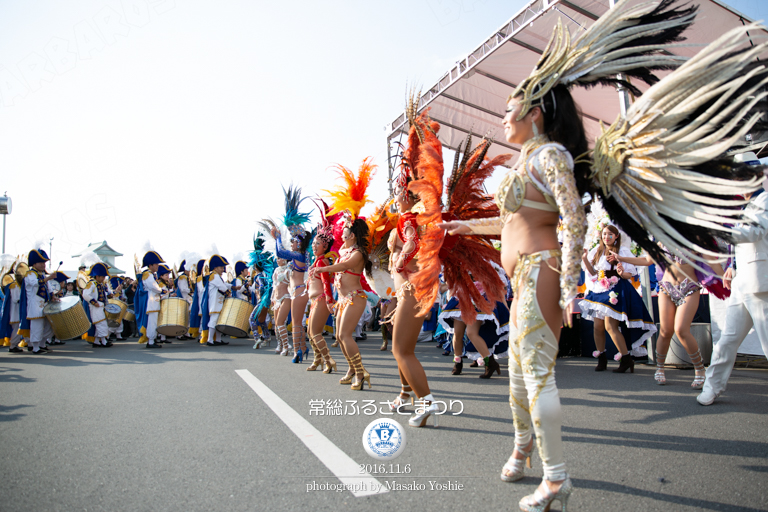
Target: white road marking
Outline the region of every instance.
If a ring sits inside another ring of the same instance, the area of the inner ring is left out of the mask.
[[[256,393],[326,467],[346,486],[355,497],[366,496],[388,492],[387,488],[367,472],[354,477],[348,476],[358,474],[361,466],[353,460],[256,377],[249,370],[236,370],[236,372]]]

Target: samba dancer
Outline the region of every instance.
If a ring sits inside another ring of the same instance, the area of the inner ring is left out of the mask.
[[[272,290],[272,279],[276,264],[272,255],[264,250],[264,241],[260,232],[254,238],[254,249],[249,256],[249,264],[257,273],[253,278],[252,292],[254,308],[250,318],[250,323],[255,342],[253,348],[258,350],[265,341],[268,345],[271,338],[267,323],[267,319],[270,309]],[[277,348],[280,349],[280,341]],[[261,333],[256,332],[260,329]]]
[[[292,187],[285,191],[285,213],[283,221],[291,236],[290,242],[291,246],[290,250],[284,249],[280,232],[275,224],[263,226],[270,228],[270,232],[276,243],[276,256],[289,262],[290,270],[290,288],[293,347],[294,352],[293,363],[300,363],[308,354],[309,350],[306,346],[303,322],[307,304],[309,298],[306,292],[305,276],[308,258],[307,252],[311,240],[308,232],[303,228],[303,224],[309,221],[309,214],[299,212],[299,206],[305,198],[301,198],[301,189]]]
[[[310,271],[310,276],[315,277],[318,273],[335,272],[334,284],[340,296],[334,311],[339,325],[336,334],[349,365],[347,373],[338,383],[349,384],[351,390],[362,390],[365,381],[371,388],[370,375],[363,365],[359,349],[353,335],[354,330],[365,309],[367,302],[367,296],[361,282],[363,271],[370,263],[367,256],[367,226],[362,218],[353,220],[350,215],[344,222],[344,228],[342,236],[344,243],[341,247],[339,260],[333,265],[321,267],[313,267]]]
[[[289,355],[291,346],[288,340],[288,335],[286,325],[287,318],[291,308],[291,297],[289,292],[290,280],[290,269],[286,260],[278,257],[276,261],[278,265],[273,274],[272,297],[271,297],[274,322],[276,335],[278,342],[275,353],[285,356]]]
[[[313,363],[307,367],[307,371],[314,371],[325,362],[323,373],[331,373],[338,367],[335,361],[331,356],[323,334],[324,329],[335,303],[329,274],[324,273],[319,276],[310,272],[307,282],[308,294],[310,302],[310,312],[308,320],[309,341],[314,353]],[[310,268],[324,267],[332,264],[332,257],[339,257],[334,244],[335,240],[333,231],[335,216],[328,217],[329,208],[322,201],[321,222],[317,228],[317,232],[312,243],[312,251],[316,259]]]
[[[336,167],[346,184],[333,191],[327,191],[334,200],[333,206],[327,215],[340,214],[335,224],[343,228],[341,236],[343,243],[339,250],[339,259],[334,265],[313,267],[310,272],[310,278],[320,273],[336,273],[334,285],[338,293],[338,300],[335,307],[335,317],[337,321],[337,330],[336,335],[349,366],[347,373],[338,383],[349,384],[352,390],[362,390],[365,381],[371,389],[370,375],[363,365],[361,356],[353,333],[366,308],[367,296],[365,292],[371,290],[363,278],[364,269],[370,272],[371,264],[368,255],[368,227],[364,219],[358,216],[361,208],[368,202],[366,191],[376,167],[367,159],[361,164],[357,177],[349,170],[340,165]]]

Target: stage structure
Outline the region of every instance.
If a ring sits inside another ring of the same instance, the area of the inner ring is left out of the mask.
[[[558,18],[568,27],[573,37],[587,28],[613,5],[613,0],[533,0],[462,60],[458,62],[431,87],[423,91],[418,110],[430,107],[430,117],[441,125],[439,139],[446,148],[455,149],[470,132],[478,136],[489,135],[495,139],[487,156],[491,157],[504,153],[519,154],[518,148],[507,143],[504,139],[501,125],[508,96],[517,85],[528,76],[544,50]],[[689,57],[698,52],[702,46],[712,41],[727,31],[753,21],[717,0],[697,0],[699,13],[692,28],[686,31],[687,43],[699,46],[672,49],[672,53]],[[615,121],[622,106],[616,88],[597,86],[589,90],[572,88],[574,99],[583,111],[585,128],[591,143],[600,132],[599,122],[609,125]],[[409,128],[403,112],[387,127],[390,187],[394,169],[392,156],[397,150],[392,143],[398,140],[405,140]],[[754,143],[768,140],[768,134],[751,134]],[[768,36],[768,32],[764,30],[752,35],[759,38]],[[638,84],[641,90],[647,89],[646,84]],[[761,148],[757,146],[754,153],[759,153]]]

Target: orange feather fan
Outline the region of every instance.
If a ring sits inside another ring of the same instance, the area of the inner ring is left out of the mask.
[[[414,209],[417,213],[417,222],[419,229],[418,271],[412,274],[409,278],[415,289],[415,297],[418,302],[418,311],[422,316],[430,310],[439,292],[439,275],[442,269],[439,254],[443,242],[444,232],[435,225],[442,220],[442,200],[443,170],[442,145],[437,136],[439,125],[428,118],[428,109],[413,120],[409,133],[409,146],[404,155],[404,164],[409,165],[414,179],[409,183],[409,190],[419,197],[420,202]],[[418,146],[413,146],[414,141]]]
[[[389,212],[389,208],[391,201],[386,201],[378,206],[372,214],[368,216],[366,220],[369,230],[369,248],[373,249],[386,240],[392,229],[396,228],[399,218],[399,214],[394,214]]]
[[[336,165],[336,170],[345,183],[332,191],[324,190],[332,200],[333,204],[328,216],[348,210],[356,219],[359,215],[360,211],[366,204],[371,202],[368,198],[366,192],[377,167],[376,165],[372,164],[372,158],[368,157],[362,162],[356,178],[352,171],[341,165]]]
[[[476,320],[477,310],[490,314],[495,307],[496,302],[503,302],[505,298],[505,284],[491,263],[495,263],[500,268],[500,254],[490,242],[490,237],[478,236],[446,236],[440,254],[444,269],[444,277],[447,285],[459,302],[463,320],[469,324]],[[463,148],[464,155],[460,162],[462,145],[457,150],[452,173],[446,187],[448,205],[443,217],[447,220],[465,220],[499,216],[499,210],[493,198],[484,191],[483,184],[486,179],[491,176],[497,166],[506,163],[512,156],[508,154],[500,155],[489,161],[484,160],[491,143],[488,139],[484,139],[470,152],[472,138],[470,134]],[[477,289],[476,281],[485,292],[485,296]]]
[[[505,300],[505,285],[492,263],[500,266],[500,255],[490,242],[490,237],[476,236],[447,236],[433,225],[442,220],[463,220],[499,216],[499,210],[492,198],[483,189],[483,183],[493,172],[496,166],[501,165],[510,159],[512,155],[501,155],[489,161],[484,160],[491,142],[485,139],[471,152],[471,135],[466,141],[461,159],[462,147],[458,148],[452,174],[446,186],[447,206],[443,212],[440,202],[442,183],[442,159],[427,135],[424,147],[420,150],[414,173],[419,179],[411,183],[411,190],[419,195],[423,204],[423,212],[417,216],[418,226],[426,226],[426,232],[420,237],[419,271],[411,277],[421,313],[428,311],[437,295],[439,288],[438,276],[442,268],[446,283],[458,301],[463,320],[469,324],[476,320],[478,310],[490,314],[497,303]],[[477,289],[476,282],[480,284],[485,296]]]
[[[393,214],[389,212],[389,206],[391,201],[386,201],[378,206],[374,212],[367,217],[366,221],[369,231],[369,237],[368,244],[370,261],[379,261],[379,267],[385,270],[389,267],[390,252],[387,243],[392,230],[396,229],[399,218],[399,214]]]

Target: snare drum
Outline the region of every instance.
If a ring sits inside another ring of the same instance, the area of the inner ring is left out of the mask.
[[[127,311],[127,304],[118,299],[108,299],[108,303],[105,307],[105,316],[109,327],[115,328],[121,325]]]
[[[69,296],[61,299],[57,302],[50,302],[44,307],[43,312],[47,319],[48,319],[57,338],[64,340],[72,339],[80,337],[90,329],[91,325],[81,301],[79,297]]]
[[[227,298],[224,302],[216,327],[216,330],[226,335],[240,338],[247,337],[250,329],[250,324],[249,319],[254,307],[249,301],[237,298]]]
[[[134,310],[132,309],[127,309],[125,314],[124,316],[124,320],[131,322],[135,322],[135,317]]]
[[[158,316],[157,327],[157,333],[167,336],[181,336],[187,332],[189,323],[189,310],[188,303],[183,298],[175,297],[168,297],[160,301],[161,309]]]

